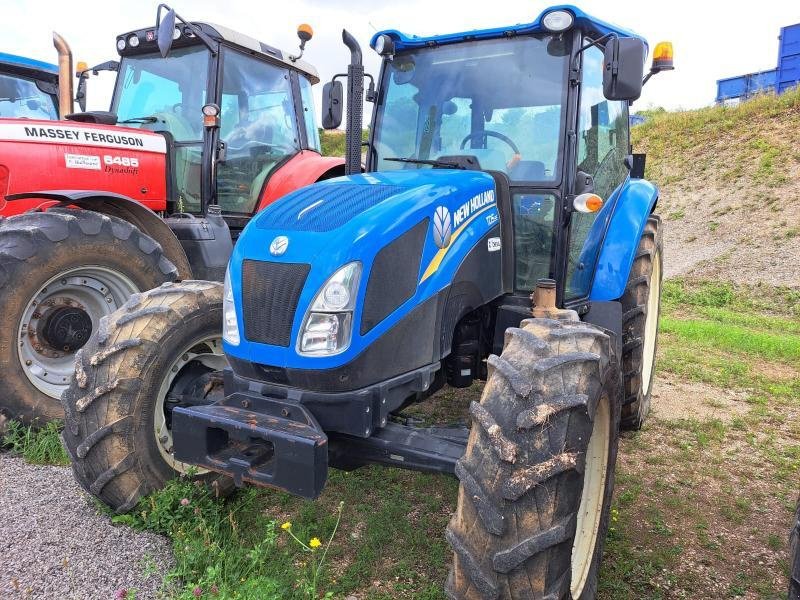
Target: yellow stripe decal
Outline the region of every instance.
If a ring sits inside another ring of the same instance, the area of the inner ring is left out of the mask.
[[[443,259],[451,247],[456,239],[473,220],[481,214],[493,208],[496,208],[496,204],[491,204],[478,211],[467,219],[452,235],[449,244],[445,248],[439,249],[425,270],[420,280],[420,284],[434,274],[438,269]]]

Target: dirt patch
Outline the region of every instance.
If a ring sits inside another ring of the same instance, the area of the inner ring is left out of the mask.
[[[728,423],[735,417],[745,415],[752,406],[746,402],[748,394],[740,390],[727,390],[711,386],[703,383],[680,380],[669,374],[660,374],[655,381],[652,395],[651,406],[653,417],[661,420],[694,419],[701,420],[718,419]]]

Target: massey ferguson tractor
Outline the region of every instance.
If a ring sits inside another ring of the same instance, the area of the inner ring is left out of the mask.
[[[56,74],[47,69],[47,81],[27,79],[10,83],[7,75],[0,75],[3,96],[28,95],[11,103],[24,111],[9,113],[0,97],[0,116],[0,127],[0,322],[0,416],[41,423],[64,415],[58,400],[74,371],[74,355],[97,329],[102,317],[116,311],[131,295],[177,279],[222,280],[234,238],[255,213],[286,193],[306,184],[345,173],[342,159],[321,157],[310,88],[319,78],[314,68],[297,57],[221,26],[186,22],[162,4],[157,26],[124,33],[115,40],[120,59],[92,68],[118,71],[110,112],[72,113],[72,61],[67,49],[60,47],[62,110],[67,121],[42,120],[56,118],[54,99]],[[309,26],[300,26],[301,49],[312,36]],[[78,98],[85,97],[85,71],[78,86]]]
[[[392,30],[375,34],[370,45],[383,59],[370,132],[366,172],[318,183],[291,193],[256,216],[238,237],[223,286],[206,282],[169,283],[140,295],[106,318],[76,357],[75,377],[62,399],[66,413],[64,436],[78,482],[108,505],[123,512],[179,471],[195,465],[198,477],[270,486],[312,499],[322,492],[329,468],[353,469],[369,463],[455,474],[460,481],[457,509],[445,533],[455,553],[446,591],[450,599],[594,598],[601,552],[608,525],[620,425],[637,429],[647,415],[653,380],[662,273],[662,228],[655,211],[659,190],[643,178],[644,156],[631,153],[628,108],[652,73],[672,68],[672,45],[657,45],[649,75],[644,77],[647,42],[632,32],[594,18],[572,6],[547,9],[532,23],[430,37],[409,36]],[[470,404],[472,429],[411,427],[401,411],[447,385],[463,388],[486,379],[481,401]],[[357,172],[363,68],[356,40],[343,33],[352,55],[348,75],[348,170]],[[323,124],[336,127],[341,120],[342,85],[337,79],[324,90]]]

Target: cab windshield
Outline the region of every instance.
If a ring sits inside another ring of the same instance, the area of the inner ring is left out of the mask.
[[[195,46],[172,50],[166,59],[157,54],[145,54],[123,58],[112,102],[112,111],[116,113],[120,124],[131,127],[169,133],[174,143],[174,166],[172,170],[177,212],[197,212],[201,210],[202,152],[203,140],[202,107],[206,103],[209,51],[203,46]]]
[[[514,181],[553,183],[560,178],[561,129],[564,118],[568,56],[568,41],[547,35],[537,35],[498,40],[466,42],[400,53],[385,65],[384,91],[376,118],[374,148],[378,170],[429,168],[433,165],[389,159],[405,159],[447,162],[447,156],[473,156],[478,160],[480,168],[503,171]]]
[[[39,89],[35,81],[16,75],[0,74],[0,118],[24,118],[48,120],[54,120],[58,118],[55,99],[49,94]]]
[[[209,52],[201,45],[171,51],[167,58],[154,54],[126,57],[122,61],[113,100],[112,111],[116,113],[120,123],[162,131],[167,130],[178,142],[203,140],[202,108],[206,100]]]

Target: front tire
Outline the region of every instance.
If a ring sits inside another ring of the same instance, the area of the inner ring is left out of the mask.
[[[649,414],[654,376],[663,271],[663,235],[660,216],[652,215],[647,220],[635,257],[622,299],[623,321],[623,348],[622,365],[625,394],[622,410],[621,427],[627,430],[640,430]]]
[[[131,294],[156,287],[179,276],[175,266],[165,257],[159,244],[126,221],[91,211],[71,209],[52,209],[45,212],[28,213],[0,220],[0,330],[0,414],[30,424],[39,425],[64,416],[58,398],[68,386],[72,373],[75,352],[86,343],[102,317],[121,307]]]
[[[449,598],[461,600],[509,598],[593,598],[596,591],[600,559],[608,522],[618,442],[619,402],[616,395],[618,371],[612,358],[609,337],[596,327],[576,321],[562,322],[543,319],[528,319],[518,328],[507,329],[503,355],[489,357],[491,371],[480,403],[471,403],[473,425],[464,457],[458,463],[455,471],[460,481],[457,509],[445,533],[454,551],[454,563],[445,589]]]
[[[187,281],[180,283],[168,283],[146,293],[134,295],[123,308],[103,320],[98,331],[76,357],[75,378],[62,398],[66,418],[63,440],[72,460],[75,477],[84,489],[118,512],[125,512],[133,508],[142,496],[161,488],[168,480],[188,471],[189,466],[174,460],[170,427],[170,408],[176,404],[179,386],[201,382],[190,394],[193,398],[202,393],[209,402],[221,389],[222,382],[212,375],[226,365],[221,346],[222,316],[222,284],[204,281]],[[225,480],[211,473],[198,473],[201,479],[222,484]]]

